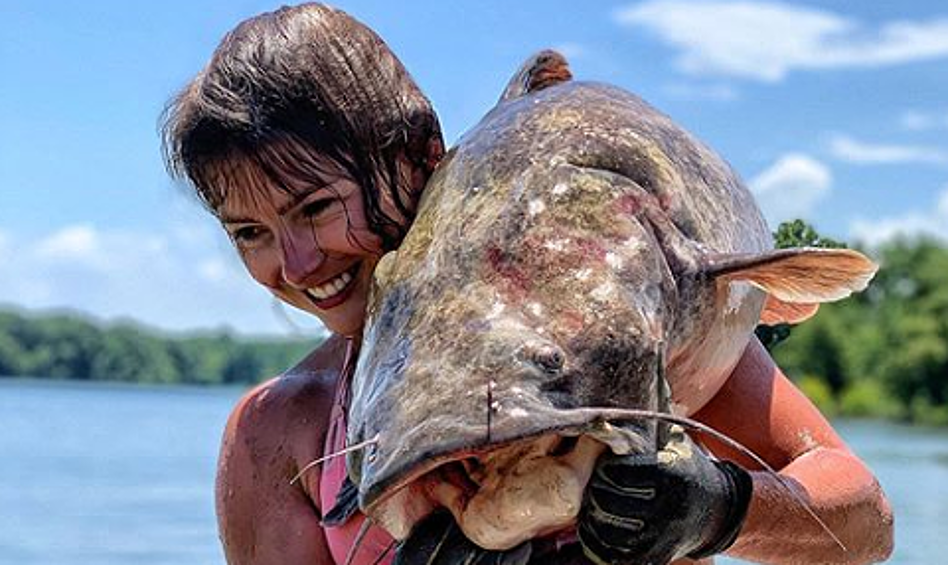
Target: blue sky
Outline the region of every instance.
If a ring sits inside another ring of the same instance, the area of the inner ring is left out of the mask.
[[[449,141],[453,141],[491,107],[510,74],[532,51],[553,46],[567,55],[578,79],[611,82],[638,93],[710,144],[730,162],[751,187],[772,223],[799,215],[833,237],[876,243],[897,233],[929,233],[948,241],[948,7],[937,1],[871,2],[828,0],[800,2],[675,1],[671,0],[576,2],[556,1],[380,2],[340,0],[334,3],[375,28],[400,56],[439,110]],[[107,320],[129,317],[170,331],[229,327],[252,335],[319,331],[319,323],[276,307],[269,295],[251,284],[213,220],[166,177],[160,158],[156,119],[167,99],[200,69],[223,34],[242,19],[279,6],[273,2],[242,0],[153,2],[5,0],[0,7],[0,304],[30,309],[69,308]]]

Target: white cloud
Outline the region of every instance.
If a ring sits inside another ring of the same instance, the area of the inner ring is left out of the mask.
[[[900,124],[905,130],[914,131],[948,130],[948,112],[925,112],[914,110],[908,110],[901,115],[899,121]]]
[[[814,207],[830,192],[832,184],[832,174],[824,164],[806,155],[793,153],[782,156],[772,165],[750,181],[749,185],[769,224],[775,226],[784,221],[811,216]]]
[[[845,135],[834,135],[829,142],[830,152],[837,158],[841,160],[859,164],[897,164],[914,163],[943,165],[948,164],[948,151],[934,147],[911,145],[879,144],[862,142]]]
[[[83,311],[103,319],[132,318],[154,326],[172,330],[206,329],[227,326],[251,334],[285,334],[294,332],[294,326],[285,321],[286,314],[275,314],[271,296],[250,279],[220,229],[215,230],[211,220],[201,218],[209,229],[193,229],[192,217],[180,217],[168,228],[137,231],[104,229],[89,224],[70,226],[39,237],[29,238],[8,232],[0,235],[0,255],[4,260],[0,275],[0,301],[34,309],[67,308]],[[294,323],[311,336],[323,330],[318,322],[310,315],[293,315]],[[18,251],[4,254],[4,247]]]
[[[98,237],[93,227],[88,225],[75,225],[63,228],[55,232],[38,242],[35,250],[38,255],[46,259],[64,260],[87,259],[97,259],[100,252]]]
[[[935,204],[928,212],[922,212],[918,211],[896,216],[871,220],[864,218],[857,219],[850,225],[850,236],[853,240],[874,246],[896,237],[913,237],[921,235],[938,238],[948,243],[948,186],[946,186],[939,195]]]
[[[724,75],[770,82],[781,81],[790,71],[884,66],[948,56],[948,18],[917,22],[889,22],[873,30],[850,18],[822,10],[784,3],[717,0],[702,2],[679,0],[648,0],[617,11],[614,19],[622,25],[647,29],[680,50],[675,64],[683,72],[694,75]]]

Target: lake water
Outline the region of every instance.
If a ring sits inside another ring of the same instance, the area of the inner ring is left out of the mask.
[[[222,565],[223,560],[216,536],[212,487],[218,442],[227,414],[241,392],[233,389],[153,388],[84,384],[66,384],[0,379],[0,565]],[[892,564],[948,563],[948,431],[882,424],[879,422],[837,422],[839,430],[879,476],[896,510],[897,544]]]

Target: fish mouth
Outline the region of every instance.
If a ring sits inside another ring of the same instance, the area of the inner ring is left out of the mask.
[[[399,334],[400,318],[370,324],[370,332],[380,327],[397,336],[386,341],[371,332],[366,339],[373,348],[362,350],[354,377],[347,431],[348,445],[369,444],[365,449],[347,453],[347,466],[362,512],[398,540],[410,538],[413,527],[440,507],[449,510],[465,535],[480,547],[496,550],[509,549],[523,541],[571,526],[580,508],[583,491],[596,460],[606,448],[617,454],[654,452],[657,425],[651,420],[628,421],[613,414],[618,402],[647,409],[656,409],[658,374],[654,356],[628,354],[642,347],[625,336],[606,335],[604,345],[592,331],[565,344],[526,333],[521,326],[493,326],[443,355],[431,355],[456,341],[410,328]],[[402,299],[390,302],[397,307]]]
[[[482,448],[456,451],[420,463],[387,488],[374,500],[364,505],[364,512],[397,539],[404,540],[411,534],[413,527],[437,509],[448,509],[467,538],[484,549],[501,551],[512,548],[526,540],[548,535],[573,525],[581,505],[583,493],[598,457],[607,450],[624,453],[648,450],[647,432],[630,428],[619,428],[604,421],[539,432],[535,435],[491,444]]]

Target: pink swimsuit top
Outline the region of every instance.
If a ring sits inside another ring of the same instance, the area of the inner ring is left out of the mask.
[[[348,386],[348,364],[354,361],[354,349],[350,341],[348,348],[340,382],[337,386],[331,411],[329,427],[324,447],[324,456],[338,451],[346,446],[346,405]],[[394,557],[394,540],[388,533],[376,526],[371,526],[355,551],[350,565],[389,565]],[[358,512],[342,525],[324,527],[325,537],[334,561],[339,565],[345,564],[349,553],[352,549],[359,531],[366,518],[362,513]],[[321,470],[319,493],[320,507],[325,514],[335,505],[337,495],[341,488],[346,475],[346,458],[341,456],[332,458],[324,463]]]

